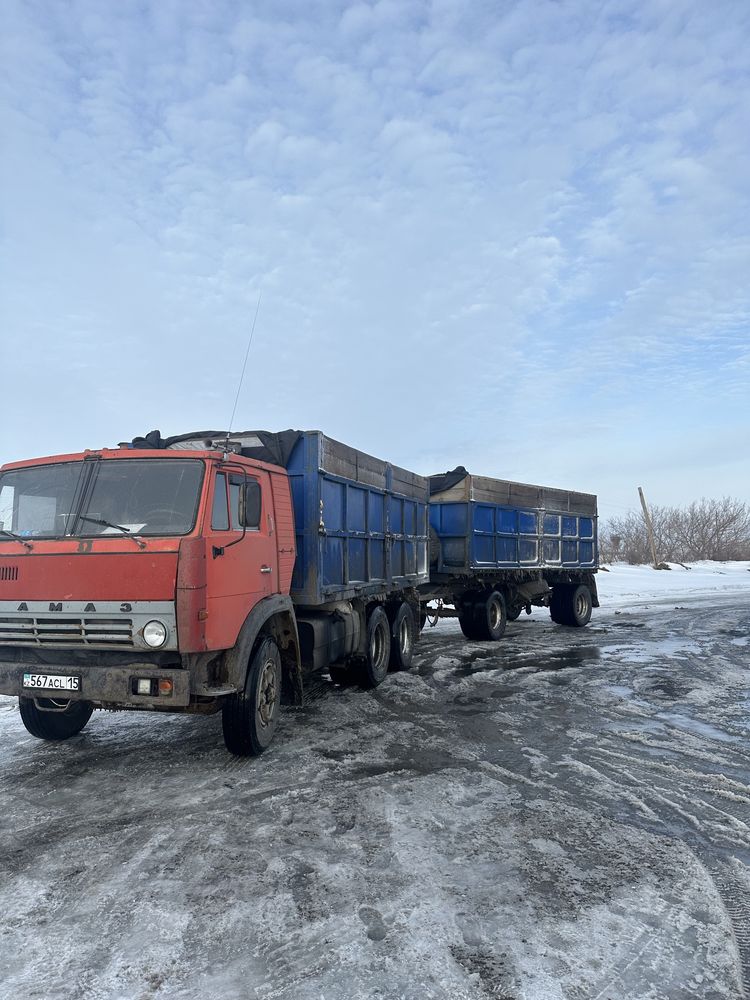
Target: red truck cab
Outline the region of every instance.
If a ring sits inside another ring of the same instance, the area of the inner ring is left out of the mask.
[[[298,700],[301,689],[299,641],[289,592],[295,556],[294,525],[288,477],[283,468],[223,451],[120,448],[12,463],[0,468],[0,693],[18,696],[23,722],[32,734],[47,739],[63,739],[81,730],[95,707],[223,713],[225,742],[235,754],[259,753],[271,741],[281,699]]]

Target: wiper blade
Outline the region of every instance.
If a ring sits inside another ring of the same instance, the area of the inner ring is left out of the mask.
[[[99,518],[94,518],[83,514],[79,515],[79,519],[85,521],[107,527],[113,528],[128,534],[131,534],[131,529],[127,527]]]
[[[133,535],[130,528],[114,523],[104,519],[96,518],[80,514],[79,520],[119,530],[128,536],[141,548],[146,548],[145,544],[138,536]]]
[[[30,550],[33,550],[33,545],[22,537],[6,529],[0,529],[0,534],[10,538],[13,540],[18,542]]]

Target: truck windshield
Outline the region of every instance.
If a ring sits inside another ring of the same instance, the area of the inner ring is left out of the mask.
[[[64,463],[30,467],[0,473],[0,528],[21,538],[114,535],[126,533],[137,535],[181,535],[190,532],[195,524],[204,464],[197,460],[122,459]]]

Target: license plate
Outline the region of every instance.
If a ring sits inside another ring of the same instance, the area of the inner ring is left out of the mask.
[[[37,689],[60,691],[80,691],[80,677],[76,676],[30,673],[24,673],[22,685],[24,688]]]

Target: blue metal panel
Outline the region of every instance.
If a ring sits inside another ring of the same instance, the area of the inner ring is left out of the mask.
[[[427,553],[427,482],[402,471],[396,476],[392,467],[327,439],[318,431],[302,432],[287,462],[295,518],[297,553],[291,591],[295,603],[312,606],[378,590],[391,590],[426,582],[428,578]],[[339,465],[326,466],[325,450],[335,446]],[[352,478],[340,472],[352,468]]]
[[[366,509],[368,490],[361,488],[349,485],[347,488],[347,528],[351,531],[364,533],[367,529],[366,518]]]
[[[368,492],[368,524],[370,533],[384,533],[385,529],[385,499],[384,495],[378,493]]]
[[[417,503],[412,501],[404,501],[404,534],[407,536],[414,536],[417,532]]]
[[[519,541],[514,537],[498,537],[496,543],[497,559],[498,563],[516,564],[519,560],[518,551],[518,547]]]
[[[539,558],[539,544],[538,539],[524,538],[519,538],[519,563],[525,566],[534,565],[538,564]]]
[[[365,582],[367,579],[367,541],[363,538],[350,538],[348,542],[348,562],[349,580],[353,582]]]
[[[385,581],[386,577],[385,562],[385,541],[380,539],[371,539],[369,543],[370,553],[370,579],[373,581]]]
[[[328,532],[342,531],[344,527],[344,517],[346,494],[345,484],[333,481],[324,477],[321,483],[321,497],[325,514],[325,526]]]
[[[339,537],[328,536],[324,540],[322,558],[322,582],[324,587],[341,586],[344,580],[344,553],[343,540]]]
[[[518,528],[519,512],[515,510],[506,508],[497,508],[497,528],[498,532],[510,534],[517,534]]]
[[[495,510],[494,506],[482,504],[475,504],[473,508],[473,524],[475,532],[487,532],[494,533],[495,527]]]
[[[578,541],[570,540],[565,539],[562,543],[562,562],[565,564],[570,564],[577,565],[579,560],[578,553]]]
[[[544,563],[560,563],[560,542],[556,539],[545,538],[543,542],[543,559]]]
[[[538,533],[537,518],[536,512],[523,511],[518,511],[519,531],[522,534],[528,534],[535,535]]]
[[[594,567],[596,563],[595,522],[593,518],[552,511],[533,511],[474,501],[437,501],[430,503],[429,523],[439,537],[440,545],[438,572],[451,574],[509,568],[556,567]]]
[[[559,536],[560,532],[560,516],[553,514],[545,514],[543,520],[543,530],[545,535],[550,535]]]

